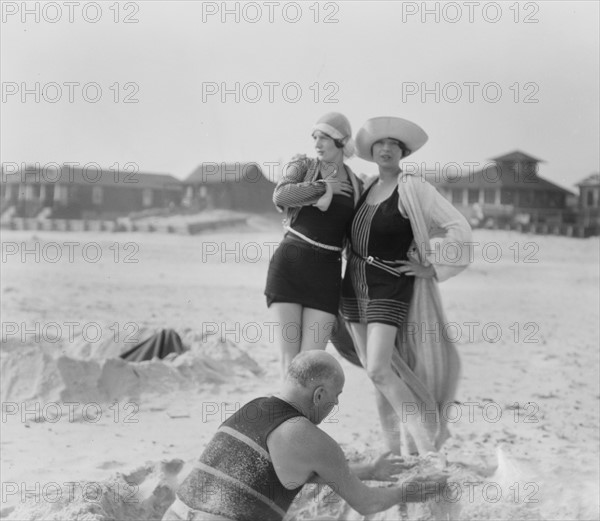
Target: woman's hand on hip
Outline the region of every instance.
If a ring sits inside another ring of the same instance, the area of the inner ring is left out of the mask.
[[[395,267],[399,273],[401,273],[407,276],[411,276],[423,278],[435,278],[436,274],[434,267],[431,265],[425,266],[417,262],[409,260],[404,261],[395,261],[392,263],[388,263]]]

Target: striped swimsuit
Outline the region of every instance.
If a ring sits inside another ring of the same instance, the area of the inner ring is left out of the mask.
[[[352,251],[348,263],[342,289],[342,314],[347,321],[365,323],[381,323],[399,327],[405,319],[408,312],[415,278],[403,275],[399,277],[366,262],[362,259],[371,256],[387,261],[408,260],[407,253],[413,240],[413,233],[409,220],[401,215],[398,209],[398,194],[396,189],[385,201],[373,205],[365,202],[369,189],[361,197],[351,225],[350,236]]]

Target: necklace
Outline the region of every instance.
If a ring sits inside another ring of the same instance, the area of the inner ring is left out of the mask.
[[[338,172],[338,168],[336,164],[326,163],[321,168],[321,175],[323,179],[327,179],[331,177],[335,177],[336,176]]]
[[[328,170],[332,170],[332,172],[327,172],[325,176],[325,174],[321,168],[321,175],[323,179],[335,178],[339,174],[343,172],[345,174],[343,179],[340,179],[344,182],[347,182],[349,179],[346,169],[343,164],[340,171],[337,164],[327,163]]]

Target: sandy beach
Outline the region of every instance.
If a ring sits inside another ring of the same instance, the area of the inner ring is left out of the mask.
[[[194,236],[141,233],[82,233],[2,231],[2,517],[7,519],[84,520],[93,521],[155,519],[168,505],[176,487],[221,422],[249,399],[277,391],[279,364],[263,293],[268,261],[282,234],[276,218],[254,217],[247,226]],[[446,330],[422,334],[446,334],[456,340],[462,361],[462,376],[455,403],[447,412],[453,435],[444,446],[454,487],[442,506],[414,506],[401,513],[396,507],[367,519],[497,519],[584,520],[600,518],[599,491],[599,241],[475,229],[472,264],[463,274],[439,286],[450,325]],[[339,406],[321,426],[355,459],[372,458],[384,451],[371,386],[365,372],[342,361],[348,379]],[[172,327],[191,349],[173,361],[127,363],[114,358],[155,330]],[[364,519],[338,499],[319,505],[309,493],[303,493],[288,516],[292,519]]]

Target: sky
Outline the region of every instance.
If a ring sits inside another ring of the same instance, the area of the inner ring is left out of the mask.
[[[416,122],[429,134],[429,143],[408,159],[423,169],[442,174],[449,165],[487,164],[490,159],[517,149],[542,160],[539,174],[572,191],[577,182],[600,169],[600,80],[599,3],[595,1],[481,2],[311,2],[199,2],[195,1],[79,2],[3,2],[1,45],[2,106],[0,151],[2,164],[72,162],[124,169],[130,163],[143,172],[168,173],[184,180],[200,163],[258,161],[266,172],[277,173],[273,163],[284,163],[296,153],[313,154],[311,127],[324,114],[335,110],[348,116],[355,134],[368,117],[397,116]],[[376,165],[354,158],[348,162],[355,171],[374,175]]]

